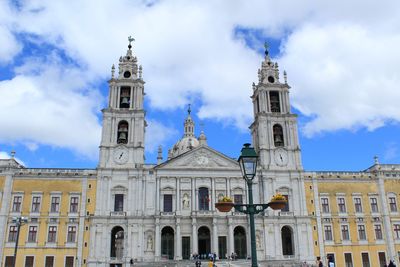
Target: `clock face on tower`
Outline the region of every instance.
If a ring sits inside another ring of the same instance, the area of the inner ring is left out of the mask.
[[[277,149],[276,151],[275,149],[274,155],[275,159],[275,163],[279,166],[286,166],[288,162],[288,155],[286,150],[282,149]]]
[[[124,147],[119,147],[115,149],[114,153],[113,158],[115,162],[115,163],[120,164],[124,164],[128,161],[129,157],[128,150]]]

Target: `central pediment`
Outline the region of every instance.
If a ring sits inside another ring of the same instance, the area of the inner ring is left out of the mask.
[[[236,160],[230,158],[223,154],[212,149],[207,146],[201,146],[192,150],[180,155],[165,162],[157,166],[158,169],[178,168],[182,169],[187,168],[193,169],[194,168],[236,168],[240,168]]]

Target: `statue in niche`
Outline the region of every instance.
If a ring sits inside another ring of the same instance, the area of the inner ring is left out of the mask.
[[[147,250],[153,250],[153,240],[151,235],[150,234],[147,238]]]
[[[261,244],[260,237],[259,235],[256,235],[256,246],[259,250],[261,248]]]
[[[183,209],[189,209],[189,197],[187,193],[185,193],[183,197],[183,202],[182,200],[183,205]]]

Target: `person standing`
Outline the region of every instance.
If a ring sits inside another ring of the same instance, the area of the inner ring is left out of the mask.
[[[318,255],[316,262],[316,266],[319,267],[323,267],[323,264],[320,257]]]
[[[330,255],[328,258],[328,267],[335,267],[335,264],[332,257]]]
[[[396,267],[395,262],[394,264],[393,260],[390,260],[388,267]]]

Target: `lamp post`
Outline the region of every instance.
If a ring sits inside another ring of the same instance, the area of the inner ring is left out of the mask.
[[[275,210],[277,209],[281,209],[285,206],[287,201],[284,199],[272,199],[272,201],[266,204],[253,204],[253,195],[252,188],[253,180],[256,174],[258,157],[253,147],[250,147],[250,144],[246,143],[241,150],[241,154],[238,160],[242,173],[243,177],[247,183],[249,200],[249,204],[235,204],[231,202],[226,202],[222,203],[220,202],[215,204],[218,209],[223,212],[229,212],[233,206],[235,210],[249,215],[250,225],[251,251],[251,258],[252,262],[251,267],[257,267],[257,258],[255,230],[254,215],[259,213],[270,207]],[[221,206],[230,206],[226,209]]]
[[[16,261],[18,246],[20,230],[21,225],[28,222],[28,218],[24,217],[13,217],[12,220],[12,222],[16,224],[17,228],[17,233],[15,245],[14,251],[13,266],[15,267],[16,265]]]

